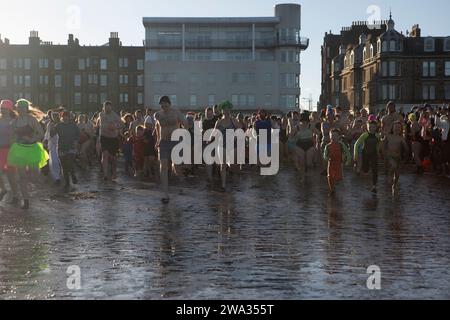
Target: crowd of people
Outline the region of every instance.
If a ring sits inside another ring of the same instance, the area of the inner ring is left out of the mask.
[[[171,153],[177,143],[170,140],[175,129],[183,128],[194,134],[195,125],[204,132],[213,129],[210,141],[205,142],[205,147],[214,140],[219,132],[224,136],[227,130],[244,130],[246,138],[246,160],[249,156],[248,149],[253,138],[259,150],[261,133],[267,132],[268,152],[272,153],[271,136],[274,130],[279,130],[279,148],[281,161],[295,168],[301,181],[309,174],[327,176],[330,196],[335,194],[337,185],[343,178],[344,166],[353,167],[356,175],[371,173],[371,192],[377,193],[379,163],[383,163],[394,193],[398,190],[400,169],[403,164],[415,164],[414,172],[419,175],[429,171],[444,175],[450,175],[449,106],[433,107],[429,105],[413,106],[410,111],[397,110],[394,102],[389,102],[385,110],[373,114],[364,109],[348,112],[339,107],[329,106],[320,112],[294,111],[284,114],[270,114],[263,110],[248,115],[233,111],[233,105],[227,101],[198,113],[193,112],[183,113],[172,106],[169,97],[165,96],[160,99],[160,110],[137,110],[133,114],[125,111],[115,112],[111,102],[106,101],[101,111],[90,116],[83,114],[76,115],[62,107],[43,113],[26,100],[22,99],[18,101],[2,100],[0,104],[0,202],[9,194],[11,205],[19,205],[20,199],[22,208],[28,209],[30,204],[29,187],[30,182],[36,182],[39,175],[47,175],[56,186],[62,186],[67,193],[78,183],[76,170],[90,170],[94,165],[99,164],[105,182],[114,182],[117,178],[118,157],[122,160],[124,173],[136,179],[161,182],[162,198],[163,203],[169,203],[169,175],[195,175],[197,167],[205,167],[208,183],[214,185],[215,175],[220,176],[220,191],[227,192],[228,173],[239,173],[245,166],[231,164],[225,159],[216,165],[199,165],[189,164],[178,167],[171,163]],[[232,141],[223,140],[222,151]],[[247,164],[249,168],[261,166]]]

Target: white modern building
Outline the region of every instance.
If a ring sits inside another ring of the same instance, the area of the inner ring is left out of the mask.
[[[149,106],[157,106],[160,96],[169,95],[173,105],[186,110],[199,110],[209,105],[214,105],[229,99],[237,109],[248,111],[260,108],[283,111],[298,108],[300,103],[300,52],[306,50],[310,40],[300,37],[301,23],[301,6],[297,4],[282,4],[275,6],[275,17],[225,18],[144,18],[143,22],[146,29],[145,86],[145,103]]]

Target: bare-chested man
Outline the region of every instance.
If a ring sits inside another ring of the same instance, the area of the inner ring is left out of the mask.
[[[392,191],[394,195],[398,189],[399,175],[399,168],[401,163],[402,155],[402,150],[408,150],[408,147],[404,137],[402,134],[402,123],[398,121],[393,123],[393,127],[392,131],[387,134],[384,141],[385,159],[388,163],[390,168],[389,173],[392,180]]]
[[[403,122],[403,116],[396,112],[396,106],[394,102],[390,101],[387,105],[387,110],[388,114],[382,118],[381,125],[382,123],[382,136],[384,137],[391,133],[391,132],[393,128],[393,124],[398,121]]]
[[[396,121],[398,121],[403,122],[403,118],[400,114],[396,112],[396,106],[394,102],[390,100],[387,104],[386,111],[387,109],[387,115],[383,116],[381,122],[381,135],[384,140],[386,136],[392,133],[393,125]],[[387,174],[389,171],[389,163],[386,157],[385,158],[385,173]],[[383,152],[387,151],[384,148],[384,144],[383,146]]]
[[[160,100],[161,111],[155,114],[157,140],[156,147],[159,151],[160,169],[162,187],[164,195],[162,202],[166,205],[170,200],[168,186],[168,176],[169,164],[171,161],[171,156],[173,148],[179,143],[171,141],[172,133],[176,130],[180,128],[180,124],[186,127],[187,125],[186,119],[179,110],[172,108],[170,98],[164,95]]]

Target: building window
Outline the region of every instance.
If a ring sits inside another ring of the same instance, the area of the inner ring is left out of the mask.
[[[367,60],[368,59],[367,54],[367,49],[366,46],[363,50],[363,60]]]
[[[177,96],[178,95],[169,95],[169,97],[173,106],[177,106],[178,105]]]
[[[299,75],[293,74],[289,73],[291,74],[281,74],[280,77],[280,81],[281,87],[286,88],[298,88],[299,86]]]
[[[387,41],[383,41],[382,44],[382,50],[380,51],[384,52],[387,52],[388,50],[388,45]]]
[[[142,59],[138,59],[137,62],[137,70],[142,71],[143,71],[145,67],[144,60]]]
[[[120,96],[120,103],[128,103],[128,93],[121,93]]]
[[[393,100],[397,99],[397,86],[393,84],[391,85],[383,85],[382,88],[382,99],[385,100]]]
[[[232,104],[236,106],[240,105],[239,104],[239,95],[232,95]]]
[[[208,105],[211,106],[215,105],[216,101],[216,96],[214,94],[210,94],[208,97]]]
[[[298,107],[298,97],[295,95],[282,95],[280,100],[281,106],[282,108],[289,109],[293,109]]]
[[[62,76],[60,75],[55,75],[55,87],[57,88],[61,88],[62,86]]]
[[[137,86],[139,87],[143,87],[144,85],[144,75],[137,75]]]
[[[159,105],[160,100],[161,96],[162,95],[154,95],[153,100],[154,105]]]
[[[196,107],[197,105],[197,95],[191,95],[190,98],[190,106],[192,107]]]
[[[450,100],[450,84],[446,84],[445,87],[445,98],[446,100]]]
[[[255,81],[255,74],[253,73],[232,73],[232,83],[235,84],[253,84]]]
[[[49,80],[49,79],[47,75],[40,75],[39,81],[40,85],[46,86],[47,84],[48,86]]]
[[[445,76],[450,76],[450,61],[446,61],[445,64]]]
[[[119,67],[122,68],[128,68],[128,58],[119,58]]]
[[[106,75],[101,75],[100,78],[100,85],[104,87],[106,87],[108,83],[108,76]]]
[[[108,100],[108,94],[104,92],[103,92],[101,93],[100,94],[100,102],[102,103]]]
[[[31,87],[31,76],[29,75],[25,75],[24,78],[24,86],[27,87]],[[48,83],[48,76],[47,78],[47,85]]]
[[[436,87],[433,85],[423,85],[423,92],[422,96],[423,100],[435,100],[436,98]]]
[[[80,93],[75,93],[74,96],[74,104],[77,105],[81,105],[82,101],[82,94]]]
[[[74,78],[74,86],[76,87],[80,87],[81,85],[81,75],[75,75]]]
[[[351,51],[350,58],[350,66],[353,66],[355,62],[355,56],[354,51]]]
[[[39,58],[39,68],[43,69],[47,69],[49,65],[49,60],[45,58],[41,58],[40,60]]]
[[[7,87],[8,78],[7,75],[0,75],[0,87],[5,88]]]
[[[142,92],[138,92],[137,95],[137,104],[139,105],[143,105],[144,103],[144,94]]]
[[[7,59],[0,59],[0,70],[6,70],[7,68]]]
[[[436,75],[436,62],[432,61],[424,61],[423,64],[423,77],[435,77]]]
[[[128,75],[120,75],[119,78],[119,84],[122,85],[127,85],[128,83],[129,78]]]
[[[267,107],[272,107],[272,95],[270,94],[266,94],[264,98],[264,106]]]
[[[450,50],[450,37],[447,37],[444,41],[444,51],[449,52]]]
[[[31,60],[30,58],[26,58],[25,60],[24,58],[24,69],[26,70],[30,70],[31,68]]]
[[[23,59],[13,59],[13,68],[16,69],[22,69],[23,67]]]
[[[101,59],[100,62],[100,69],[103,70],[107,70],[108,68],[108,60],[106,59]]]
[[[392,77],[396,76],[397,75],[396,68],[397,66],[395,61],[390,61],[389,64],[389,76]]]
[[[98,103],[98,95],[95,93],[90,93],[89,96],[89,103]]]
[[[390,40],[390,46],[389,50],[392,52],[397,51],[397,41],[395,40]]]
[[[39,96],[39,102],[42,104],[44,104],[48,103],[49,99],[48,93],[40,93]]]
[[[371,59],[374,58],[374,47],[372,44],[370,47],[370,57]]]
[[[85,70],[86,68],[86,61],[83,57],[83,59],[78,59],[78,69],[81,70]]]
[[[62,60],[60,59],[55,59],[54,62],[54,69],[57,70],[61,70],[62,68]]]
[[[88,84],[91,85],[97,85],[98,83],[98,75],[96,74],[89,74],[88,77]]]
[[[435,50],[435,40],[432,38],[426,38],[424,42],[424,51],[427,52],[434,52]]]
[[[253,95],[248,95],[247,98],[247,105],[250,107],[254,107],[255,105],[255,96]]]

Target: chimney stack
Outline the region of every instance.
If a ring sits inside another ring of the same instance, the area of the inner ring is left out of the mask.
[[[418,24],[417,24],[412,27],[412,32],[411,30],[410,36],[414,38],[420,38],[421,36],[421,30]]]
[[[121,45],[118,32],[111,32],[110,35],[109,42],[109,46],[114,47],[119,47]]]
[[[29,45],[35,45],[39,46],[40,44],[40,40],[38,31],[31,31],[30,34],[29,41]]]

